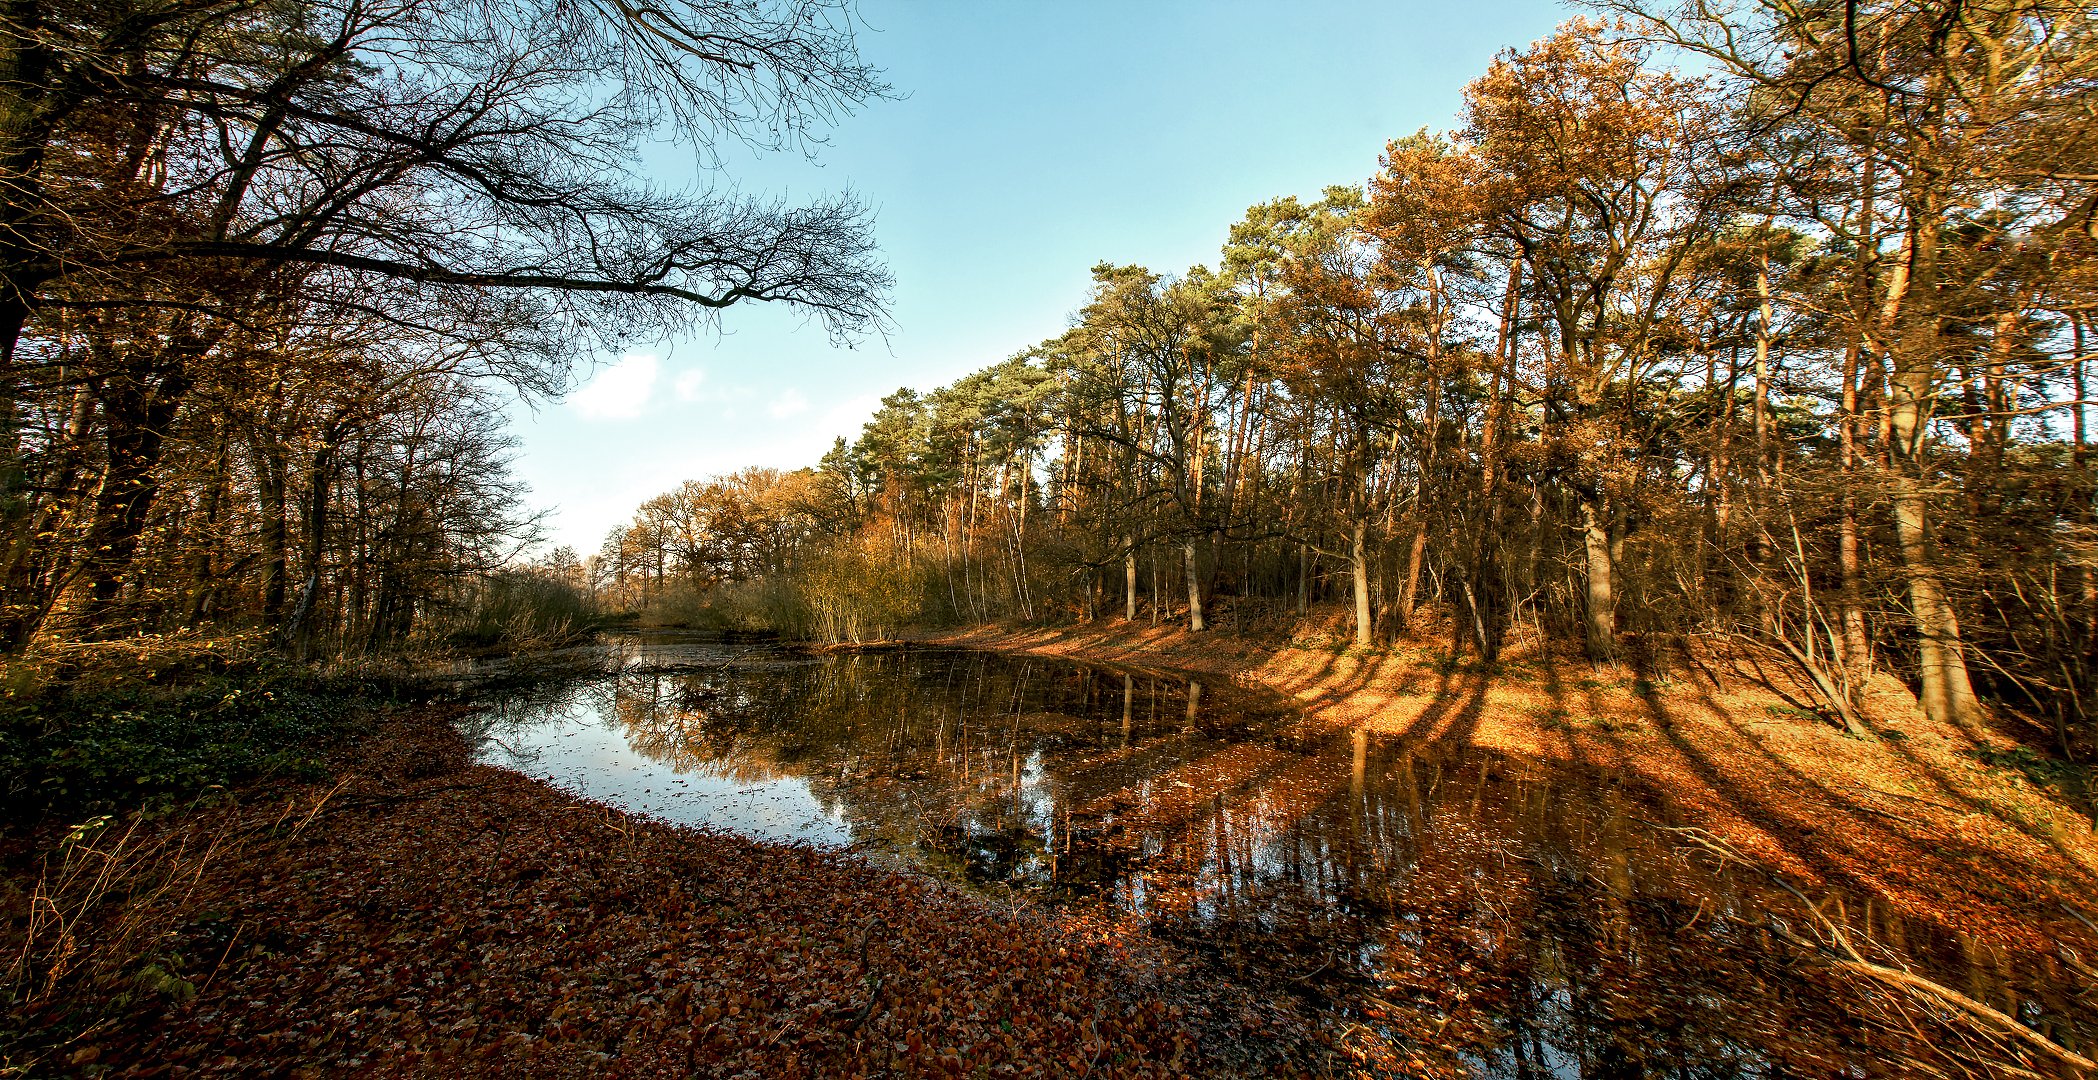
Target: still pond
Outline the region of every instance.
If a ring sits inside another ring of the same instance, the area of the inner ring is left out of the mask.
[[[1827,974],[1797,942],[1835,929],[1875,961],[1920,972],[2086,1053],[2098,1039],[2098,1013],[2050,957],[2013,956],[1902,916],[1877,897],[1816,893],[1819,916],[1756,871],[1724,866],[1684,843],[1667,804],[1604,775],[1310,724],[1283,698],[1208,678],[1144,673],[1066,661],[930,648],[829,655],[690,638],[633,636],[576,655],[577,672],[488,696],[472,724],[484,759],[637,813],[780,841],[842,847],[901,862],[1011,902],[1104,906],[1191,950],[1222,979],[1303,998],[1344,1026],[1405,1023],[1395,1032],[1487,1077],[1968,1075],[2003,1047],[1963,1045],[1915,1022],[1884,993]]]

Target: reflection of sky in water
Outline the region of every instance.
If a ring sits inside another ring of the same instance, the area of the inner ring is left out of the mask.
[[[516,712],[494,730],[477,755],[482,762],[511,768],[585,797],[676,824],[714,826],[768,840],[835,845],[849,844],[852,835],[841,814],[825,807],[801,780],[788,778],[750,784],[696,770],[683,774],[634,750],[615,719],[599,716],[592,696],[578,692],[548,704]]]
[[[640,637],[579,659],[574,678],[487,699],[480,760],[544,778],[573,793],[673,823],[722,828],[767,840],[859,847],[991,888],[1029,891],[1055,902],[1099,899],[1231,960],[1280,995],[1320,986],[1346,1009],[1356,991],[1396,996],[1453,1026],[1449,1051],[1473,1075],[1519,1077],[1832,1075],[1823,1065],[1869,1060],[1854,1038],[1907,1048],[1907,1033],[1862,1025],[1871,1008],[1805,984],[1757,943],[1769,903],[1791,903],[1758,880],[1695,866],[1644,821],[1667,811],[1638,801],[1607,772],[1534,767],[1485,755],[1436,752],[1393,737],[1305,726],[1288,702],[1177,677],[944,651],[808,656],[758,646]],[[1850,933],[1958,986],[1987,978],[1990,994],[2049,1022],[2087,1011],[2068,1000],[2072,984],[2015,988],[1947,939],[1886,909],[1865,909]]]

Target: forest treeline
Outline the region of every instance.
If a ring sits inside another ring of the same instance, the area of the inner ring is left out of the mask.
[[[456,635],[497,635],[512,617],[559,622],[558,581],[517,568],[515,555],[535,536],[508,470],[502,407],[564,392],[576,357],[707,321],[732,303],[784,302],[844,336],[880,322],[889,278],[873,256],[869,213],[849,196],[792,204],[736,191],[717,171],[727,147],[809,153],[828,124],[889,89],[858,54],[851,5],[841,0],[679,0],[639,7],[595,0],[34,0],[0,5],[0,654],[52,642],[257,629],[299,655],[384,649]],[[640,150],[668,140],[694,154],[702,187],[671,189],[640,174]]]
[[[2048,722],[2067,752],[2091,734],[2098,562],[2087,432],[2087,359],[2098,334],[2098,6],[2030,0],[1652,5],[1619,0],[1524,50],[1504,52],[1467,90],[1457,127],[1393,140],[1367,183],[1256,205],[1231,230],[1219,262],[1174,275],[1103,262],[1069,331],[938,390],[891,394],[861,433],[808,470],[754,470],[685,485],[644,505],[589,564],[595,587],[615,605],[841,637],[875,636],[907,623],[1021,619],[1176,619],[1194,630],[1287,618],[1336,601],[1357,644],[1433,629],[1457,650],[1490,659],[1518,630],[1580,642],[1599,660],[1701,636],[1748,642],[1808,672],[1841,723],[1870,674],[1901,675],[1931,715],[1971,724],[1988,698]]]

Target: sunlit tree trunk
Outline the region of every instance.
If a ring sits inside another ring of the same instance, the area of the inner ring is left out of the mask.
[[[1372,618],[1367,546],[1367,523],[1359,518],[1353,524],[1350,534],[1349,558],[1352,584],[1354,627],[1354,639],[1357,646],[1366,647],[1371,644]]]
[[[1137,617],[1138,603],[1138,567],[1135,536],[1132,534],[1125,537],[1125,550],[1123,562],[1125,620],[1134,622]]]
[[[1411,625],[1416,606],[1425,553],[1427,537],[1427,524],[1425,514],[1417,509],[1414,533],[1408,548],[1408,553],[1397,611],[1398,622],[1402,627]]]
[[[1752,430],[1755,446],[1757,477],[1767,484],[1771,450],[1770,413],[1770,355],[1773,333],[1774,312],[1770,286],[1767,226],[1762,241],[1767,249],[1758,253],[1756,284],[1758,302],[1754,346],[1754,389]]]
[[[1846,353],[1842,374],[1841,403],[1839,417],[1841,495],[1839,500],[1838,549],[1840,588],[1838,601],[1843,645],[1842,663],[1853,695],[1871,670],[1871,650],[1864,617],[1861,555],[1858,517],[1856,436],[1858,344],[1854,341]]]
[[[1185,558],[1186,580],[1189,609],[1189,630],[1197,632],[1206,631],[1207,623],[1204,610],[1198,561],[1198,544],[1196,538],[1188,537],[1183,544]]]
[[[1590,658],[1601,660],[1613,658],[1616,652],[1615,580],[1613,570],[1611,530],[1606,508],[1599,499],[1584,497],[1581,502],[1586,593],[1586,641]]]
[[[1876,261],[1871,245],[1860,243],[1852,268],[1852,327],[1842,367],[1838,417],[1840,494],[1838,528],[1839,610],[1842,638],[1842,664],[1847,690],[1855,696],[1868,678],[1872,667],[1871,648],[1865,620],[1857,490],[1860,460],[1857,446],[1860,402],[1859,392],[1860,364],[1868,344],[1873,269]],[[1868,158],[1863,171],[1860,205],[1854,230],[1862,238],[1876,235],[1876,166]]]
[[[1890,305],[1899,305],[1898,332],[1894,345],[1895,370],[1890,380],[1888,410],[1892,464],[1890,480],[1892,511],[1912,615],[1918,634],[1919,702],[1929,717],[1966,726],[1979,722],[1979,705],[1969,679],[1957,617],[1945,593],[1933,555],[1929,529],[1927,441],[1930,403],[1936,391],[1940,337],[1934,294],[1937,287],[1938,228],[1943,216],[1935,192],[1925,191],[1909,209],[1907,274],[1899,295],[1890,295]]]

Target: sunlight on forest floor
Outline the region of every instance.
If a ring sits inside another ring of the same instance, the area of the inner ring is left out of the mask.
[[[1636,777],[1690,819],[1775,871],[1806,882],[1842,885],[1885,896],[1914,916],[2020,947],[2051,948],[2056,928],[2075,929],[2074,912],[2098,887],[2098,840],[2089,817],[2013,769],[1989,764],[2018,744],[2002,731],[1969,732],[1926,719],[1903,688],[1884,676],[1862,698],[1869,736],[1848,737],[1803,706],[1812,696],[1782,669],[1714,656],[1697,657],[1652,680],[1522,644],[1508,649],[1493,675],[1447,661],[1447,650],[1411,641],[1368,652],[1300,641],[1279,645],[1223,635],[1195,635],[1173,628],[1113,622],[1058,629],[972,630],[931,637],[940,643],[1211,672],[1287,694],[1304,703],[1307,722],[1606,768]]]
[[[5,1064],[123,1075],[309,1069],[476,1075],[761,1071],[768,1076],[1041,1068],[1068,1075],[1512,1076],[1617,1058],[1668,1074],[1753,1075],[1766,1065],[1831,1076],[1869,1059],[1891,1076],[2074,1054],[2085,1042],[2079,957],[2096,953],[2074,899],[2091,880],[2088,823],[2003,761],[1998,739],[1927,726],[1889,684],[1867,704],[1870,737],[1846,737],[1743,669],[1710,657],[1651,679],[1515,649],[1490,677],[1417,646],[1366,652],[1112,625],[946,635],[944,643],[1114,662],[1113,669],[943,649],[855,652],[640,637],[519,661],[548,678],[476,693],[474,706],[397,713],[318,782],[270,785],[180,813],[90,822],[12,878],[15,1013],[35,1026],[6,1034]],[[919,854],[931,878],[858,853]],[[784,791],[809,807],[751,808]]]

